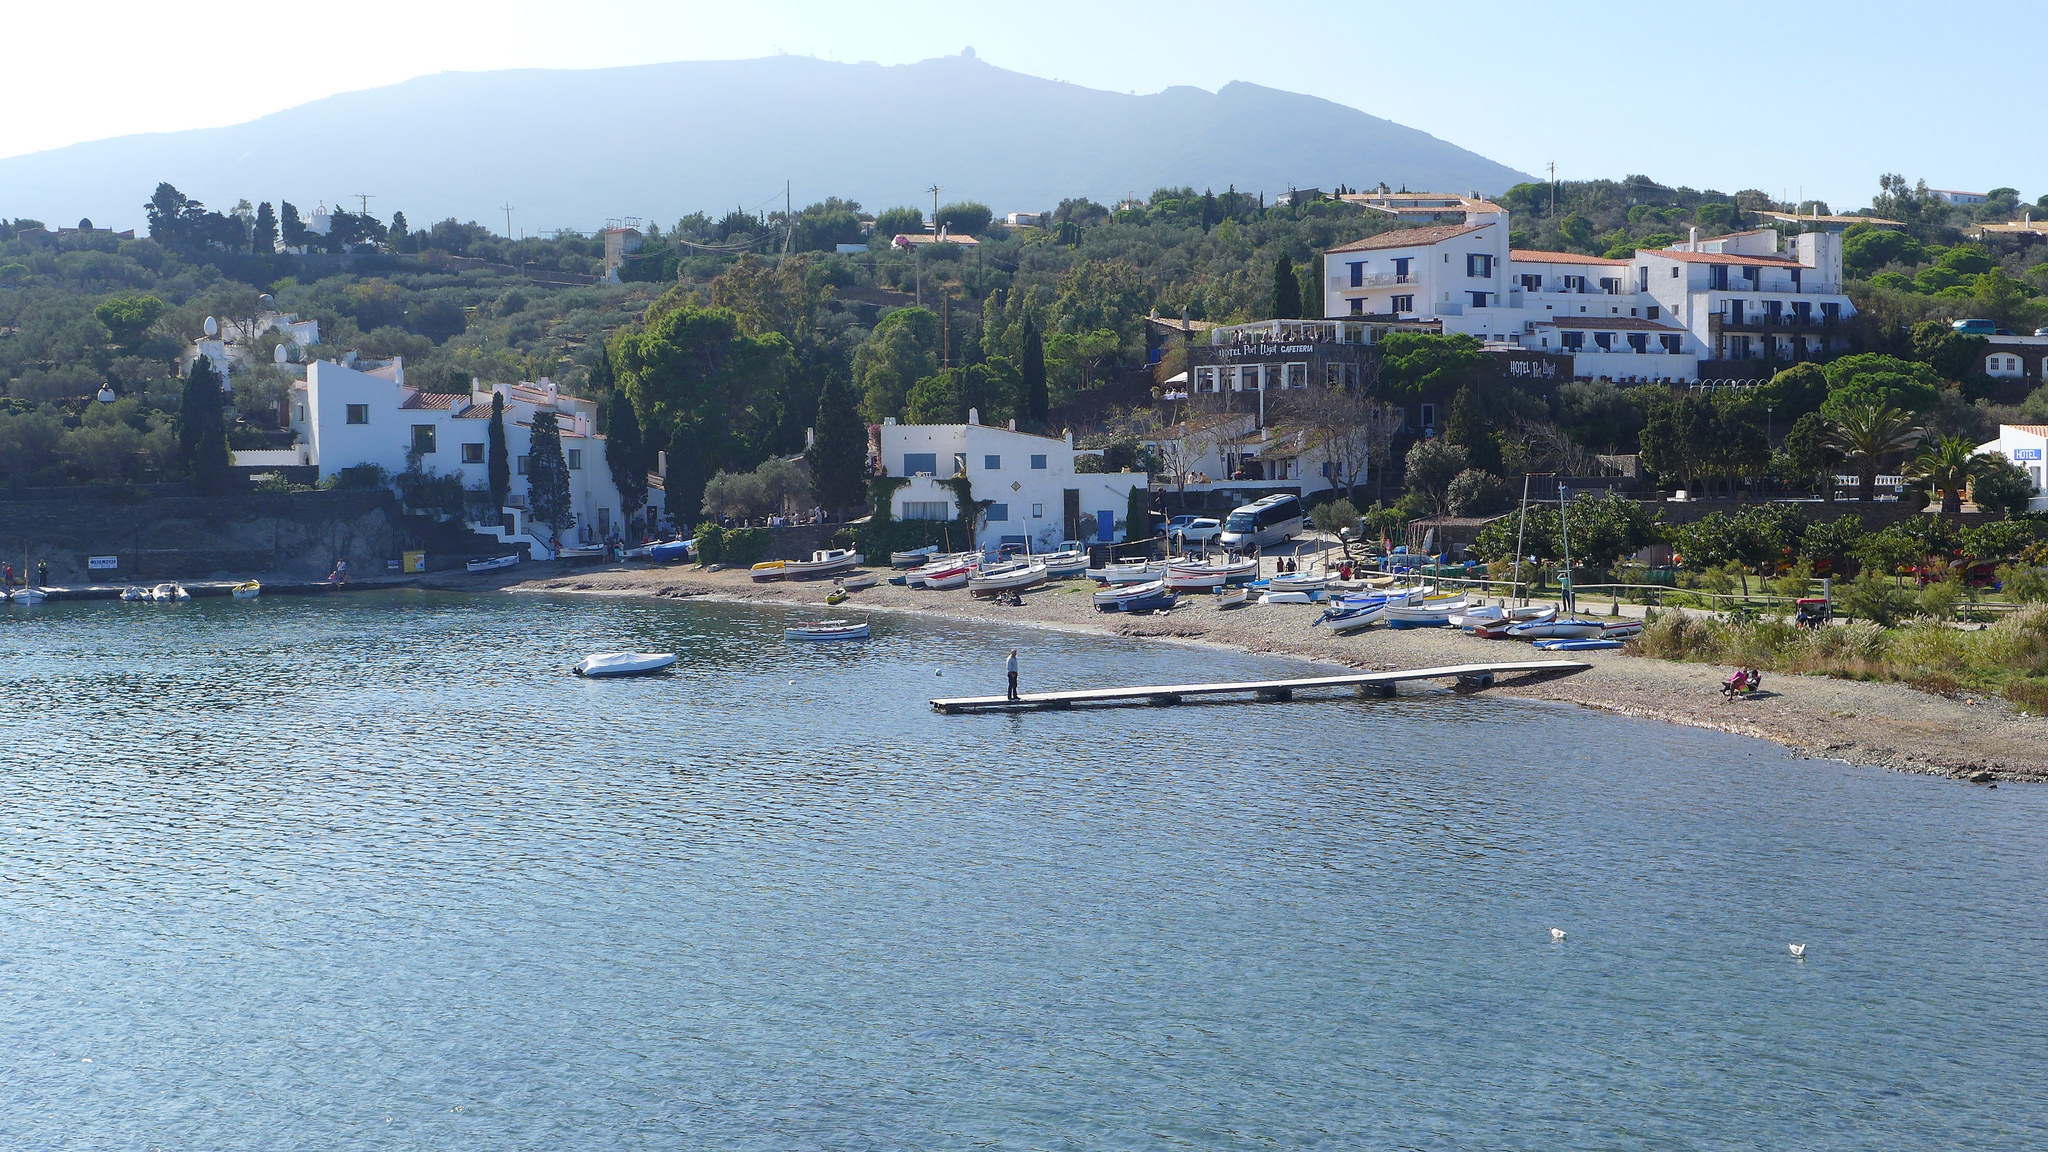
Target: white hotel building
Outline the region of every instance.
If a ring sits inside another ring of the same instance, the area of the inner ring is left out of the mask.
[[[561,543],[594,543],[622,528],[622,503],[606,462],[604,438],[595,432],[596,402],[562,394],[551,381],[484,386],[473,384],[469,395],[424,392],[406,385],[402,358],[360,367],[318,360],[308,366],[307,379],[291,388],[289,421],[298,443],[286,452],[237,452],[236,463],[243,466],[314,465],[323,481],[348,468],[372,463],[393,474],[404,472],[415,452],[423,470],[460,477],[466,490],[488,488],[488,432],[494,394],[504,394],[506,443],[513,474],[508,501],[515,539],[542,547],[554,544],[545,527],[527,526],[525,510],[531,505],[525,478],[533,417],[543,411],[555,412],[569,474],[574,525],[565,532]]]
[[[1330,249],[1326,254],[1326,318],[1438,323],[1444,332],[1470,334],[1493,346],[1572,354],[1577,377],[1635,381],[1692,381],[1702,377],[1702,361],[1798,360],[1846,349],[1850,336],[1843,324],[1855,311],[1842,289],[1841,237],[1834,232],[1804,231],[1783,251],[1778,231],[1765,229],[1690,241],[1617,259],[1509,248],[1509,214],[1495,204],[1468,200],[1463,222],[1391,231]]]

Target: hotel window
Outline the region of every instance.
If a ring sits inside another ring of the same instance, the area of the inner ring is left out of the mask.
[[[1560,333],[1561,347],[1569,351],[1582,351],[1584,346],[1584,333],[1579,331],[1567,331]]]
[[[1397,258],[1393,261],[1395,279],[1397,283],[1407,283],[1410,273],[1410,267],[1412,258]]]
[[[1048,457],[1044,454],[1034,454],[1030,456],[1030,468],[1034,470],[1045,470],[1048,466]]]
[[[1213,367],[1197,367],[1195,371],[1195,378],[1196,392],[1215,392],[1217,388],[1217,369]]]
[[[1602,351],[1612,351],[1612,333],[1601,332],[1595,334],[1594,339],[1596,346]]]
[[[932,521],[947,520],[952,518],[951,506],[946,501],[905,501],[902,506],[902,519]]]
[[[529,465],[530,457],[525,455],[517,456],[516,463],[516,474],[521,475],[527,475],[529,470]]]
[[[1471,306],[1475,308],[1486,308],[1487,304],[1489,293],[1482,291],[1474,291],[1469,293],[1471,300]]]
[[[1350,314],[1355,315],[1365,315],[1364,308],[1365,301],[1361,298],[1354,298],[1349,301],[1350,307]]]
[[[1679,354],[1682,349],[1682,337],[1676,334],[1664,334],[1660,338],[1665,352],[1669,354]]]
[[[908,477],[924,474],[937,474],[936,453],[906,453],[903,458],[903,476]]]
[[[1414,295],[1397,295],[1391,298],[1390,311],[1395,314],[1411,313],[1415,311]]]
[[[461,459],[464,464],[477,464],[485,462],[485,444],[480,442],[464,443],[461,447]]]
[[[1033,519],[1042,519],[1044,516],[1044,505],[1041,503],[1033,503],[1031,514]]]
[[[1309,364],[1302,362],[1284,364],[1283,371],[1283,387],[1291,389],[1307,388],[1308,384],[1308,374]]]
[[[1602,277],[1599,281],[1602,291],[1608,294],[1619,294],[1621,290],[1619,279],[1614,277]]]
[[[1009,518],[1009,512],[1007,503],[991,503],[986,514],[986,519],[992,523],[1008,522]]]
[[[1634,353],[1646,353],[1648,337],[1646,333],[1632,333],[1627,336],[1628,343]]]
[[[1661,308],[1658,306],[1648,306],[1645,310],[1646,318],[1650,320],[1658,320],[1661,315]]]
[[[1430,428],[1435,425],[1436,415],[1436,406],[1432,404],[1421,404],[1420,409],[1420,423],[1425,428]]]
[[[423,455],[434,454],[436,450],[436,427],[430,425],[413,425],[411,431],[411,449],[413,453]]]
[[[1468,254],[1466,264],[1468,278],[1491,278],[1493,266],[1493,256],[1486,254]]]
[[[369,421],[369,406],[365,404],[348,404],[346,408],[345,423],[353,425],[367,425]]]
[[[1542,276],[1538,274],[1523,274],[1519,278],[1522,288],[1526,291],[1533,292],[1542,291]]]
[[[984,458],[984,466],[985,470],[1000,470],[1001,466],[1001,459],[1000,455],[994,454],[986,454]]]
[[[580,470],[583,466],[583,451],[579,449],[568,449],[566,453],[567,459],[567,467],[572,470]]]
[[[1365,266],[1363,262],[1350,262],[1348,266],[1350,273],[1350,286],[1355,288],[1364,286],[1364,274],[1363,270]]]
[[[1563,277],[1564,291],[1572,293],[1579,293],[1585,291],[1586,280],[1584,276],[1574,275],[1567,275]]]
[[[1678,278],[1680,274],[1680,269],[1675,265],[1671,267],[1670,272],[1672,278]]]

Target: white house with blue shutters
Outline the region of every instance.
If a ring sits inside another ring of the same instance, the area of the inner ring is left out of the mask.
[[[880,427],[879,466],[884,475],[909,479],[891,497],[890,515],[903,520],[950,520],[958,517],[955,489],[940,481],[965,476],[973,500],[992,502],[977,528],[977,545],[990,549],[1006,544],[1028,544],[1034,550],[1047,550],[1064,540],[1101,541],[1103,525],[1110,525],[1110,540],[1124,539],[1130,492],[1147,488],[1149,477],[1142,472],[1090,473],[1075,470],[1076,457],[1094,454],[1074,447],[1071,433],[1055,438],[982,425],[972,409],[967,424],[907,425],[888,420]]]

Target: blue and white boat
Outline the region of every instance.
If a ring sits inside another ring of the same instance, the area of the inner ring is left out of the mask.
[[[1157,597],[1167,591],[1161,579],[1156,578],[1142,583],[1112,585],[1093,593],[1093,602],[1099,611],[1114,611],[1123,610],[1126,603]]]
[[[648,546],[646,552],[649,559],[655,562],[662,563],[684,562],[690,558],[694,539],[665,541]]]
[[[1173,608],[1177,601],[1177,593],[1163,586],[1145,595],[1125,598],[1117,603],[1117,610],[1124,612],[1146,612]]]
[[[1384,619],[1386,607],[1384,602],[1374,604],[1346,607],[1331,607],[1313,622],[1312,626],[1328,626],[1334,633],[1345,634],[1363,629]]]
[[[1469,604],[1463,594],[1412,599],[1404,604],[1389,604],[1384,611],[1388,627],[1396,629],[1450,626],[1451,616],[1463,614]]]
[[[1577,638],[1575,639],[1556,639],[1535,641],[1532,646],[1541,650],[1558,652],[1620,649],[1626,645],[1619,639],[1596,638]]]

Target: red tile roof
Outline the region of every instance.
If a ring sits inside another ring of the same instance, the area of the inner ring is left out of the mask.
[[[1461,224],[1409,229],[1395,229],[1343,245],[1327,249],[1331,253],[1379,250],[1432,245],[1477,231],[1482,228],[1492,226],[1493,220],[1484,224],[1472,225]]]
[[[1510,249],[1510,259],[1517,262],[1538,263],[1582,264],[1617,266],[1627,266],[1631,261],[1627,259],[1613,259],[1563,252]]]
[[[1678,251],[1668,249],[1650,250],[1647,255],[1664,257],[1686,263],[1715,264],[1743,266],[1804,267],[1798,260],[1777,256],[1745,255],[1703,252]]]

